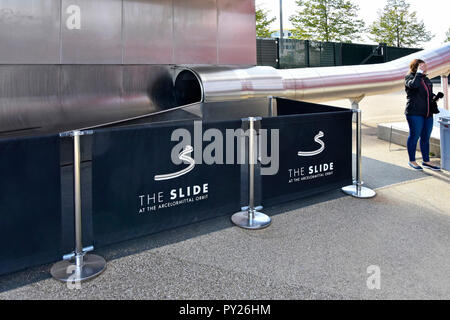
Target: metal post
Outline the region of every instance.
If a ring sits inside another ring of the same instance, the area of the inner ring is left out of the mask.
[[[283,26],[283,5],[282,0],[280,0],[280,39],[280,55],[281,57],[284,49],[283,37],[284,35]]]
[[[248,162],[249,160],[248,170],[249,192],[248,207],[243,207],[241,211],[233,215],[231,219],[234,224],[242,228],[249,229],[261,229],[267,227],[271,224],[271,218],[263,213],[259,212],[262,208],[261,206],[255,207],[255,196],[254,192],[255,188],[255,164],[257,164],[257,144],[258,146],[255,124],[256,121],[261,121],[261,118],[250,117],[242,121],[249,121],[249,133]]]
[[[81,160],[80,139],[80,135],[79,131],[75,131],[73,135],[74,143],[74,180],[74,199],[75,221],[75,237],[76,243],[75,250],[76,256],[82,255],[83,249],[82,245],[82,241],[81,204]]]
[[[277,112],[276,102],[276,98],[272,96],[268,96],[269,107],[268,108],[268,113],[269,117],[276,116]]]
[[[448,75],[441,75],[441,82],[442,90],[444,94],[444,99],[443,97],[444,103],[444,108],[445,110],[449,110],[448,99]]]
[[[363,186],[362,175],[362,134],[361,130],[362,124],[362,111],[359,109],[352,109],[353,112],[356,113],[356,121],[357,125],[356,130],[356,178],[352,185],[341,188],[343,192],[357,198],[372,198],[377,194],[373,190]]]
[[[310,50],[309,52],[310,46],[310,41],[308,40],[304,40],[304,44],[305,62],[305,67],[310,67]]]
[[[86,254],[87,251],[92,251],[93,247],[82,248],[82,219],[81,186],[81,161],[80,136],[86,134],[91,134],[93,131],[74,131],[69,133],[61,134],[61,136],[72,136],[74,145],[73,149],[74,155],[74,200],[75,222],[75,251],[71,254],[65,255],[62,261],[58,262],[52,266],[51,271],[53,278],[65,282],[79,282],[93,278],[97,276],[105,270],[106,266],[106,261],[101,256],[90,254]]]
[[[359,110],[359,104],[361,100],[366,96],[364,94],[358,97],[353,97],[349,99],[351,103],[351,108],[353,112],[355,112],[355,110]],[[354,113],[353,118],[352,116],[352,121],[354,122],[358,121],[356,119],[356,114]]]

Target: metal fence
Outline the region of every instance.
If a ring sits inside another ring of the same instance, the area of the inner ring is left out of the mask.
[[[266,66],[271,66],[277,68],[279,67],[279,48],[277,39],[262,39],[258,38],[256,43],[257,47],[257,65]]]
[[[292,68],[317,67],[368,64],[381,63],[397,59],[421,50],[414,48],[403,48],[391,47],[384,44],[373,45],[346,43],[324,42],[306,40],[286,39],[282,39],[282,47],[278,38],[276,39],[257,39],[257,64],[260,65],[272,66],[276,68]]]

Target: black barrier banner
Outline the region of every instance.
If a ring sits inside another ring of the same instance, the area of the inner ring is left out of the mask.
[[[60,257],[61,207],[59,147],[59,135],[27,138],[20,138],[0,140],[0,274],[11,272],[24,268],[56,260]]]
[[[230,134],[241,127],[241,120],[233,121],[203,123],[199,121],[183,121],[145,126],[99,130],[94,132],[93,147],[93,222],[95,245],[103,245],[152,233],[239,211],[240,207],[240,166],[236,162],[237,142],[233,149],[234,154],[230,155],[226,147],[230,140]],[[229,157],[235,157],[231,162]],[[211,156],[214,161],[211,165]]]
[[[277,99],[278,113],[285,115],[274,118],[262,118],[262,129],[279,129],[279,171],[274,175],[262,175],[262,189],[263,205],[271,205],[342,187],[352,183],[352,114],[351,110],[308,103]],[[268,150],[274,150],[269,138]]]

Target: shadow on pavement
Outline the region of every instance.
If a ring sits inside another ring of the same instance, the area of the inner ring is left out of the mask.
[[[373,189],[384,187],[391,185],[413,180],[423,178],[428,176],[426,171],[422,172],[384,162],[370,158],[363,157],[362,170],[362,180],[364,181],[365,185]]]

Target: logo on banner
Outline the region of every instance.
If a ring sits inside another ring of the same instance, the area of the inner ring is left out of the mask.
[[[187,186],[171,189],[168,193],[168,197],[166,191],[162,191],[138,196],[139,200],[139,212],[140,214],[148,212],[156,212],[159,210],[201,201],[208,199],[208,183],[204,183],[197,185]],[[196,164],[195,160],[189,156],[195,149],[190,145],[185,145],[178,155],[178,159],[182,162],[188,163],[187,167],[179,171],[172,173],[157,175],[153,176],[155,181],[162,181],[174,179],[184,175],[188,173],[194,169]]]
[[[325,148],[325,143],[321,140],[320,139],[324,137],[324,133],[321,131],[314,137],[314,141],[322,146],[318,149],[314,151],[310,151],[306,152],[300,151],[298,152],[298,156],[303,157],[309,157],[317,155],[323,152]]]
[[[313,164],[297,168],[288,169],[289,178],[288,183],[294,183],[326,177],[334,174],[334,162],[325,163]],[[320,131],[314,138],[314,141],[321,146],[317,150],[311,151],[299,151],[298,154],[299,157],[310,157],[318,155],[322,153],[325,149],[325,143],[320,139],[324,137],[324,132]]]
[[[187,155],[193,152],[193,147],[189,145],[187,145],[179,154],[178,158],[182,161],[185,161],[190,165],[184,169],[174,173],[165,174],[161,175],[155,175],[154,178],[155,181],[160,181],[174,179],[181,176],[186,174],[194,169],[195,165],[195,160],[189,156]]]
[[[245,148],[245,139],[252,134],[258,134],[249,129],[245,131],[241,128],[234,129],[228,128],[224,129],[211,128],[203,130],[202,121],[194,121],[193,136],[190,129],[178,128],[171,133],[171,141],[178,142],[172,149],[170,155],[172,163],[183,168],[176,172],[160,174],[152,174],[151,180],[162,182],[158,184],[152,183],[150,187],[157,186],[160,191],[152,190],[146,193],[142,193],[137,196],[139,214],[154,213],[167,209],[205,201],[209,199],[210,187],[207,180],[209,177],[204,175],[200,177],[196,176],[194,181],[186,185],[186,180],[183,185],[173,186],[176,181],[169,181],[183,176],[194,170],[196,166],[209,165],[242,164],[246,163]],[[253,150],[255,157],[261,164],[261,174],[274,175],[279,171],[279,129],[270,130],[271,153],[268,149],[269,131],[261,128],[259,132],[260,139],[257,147]]]

